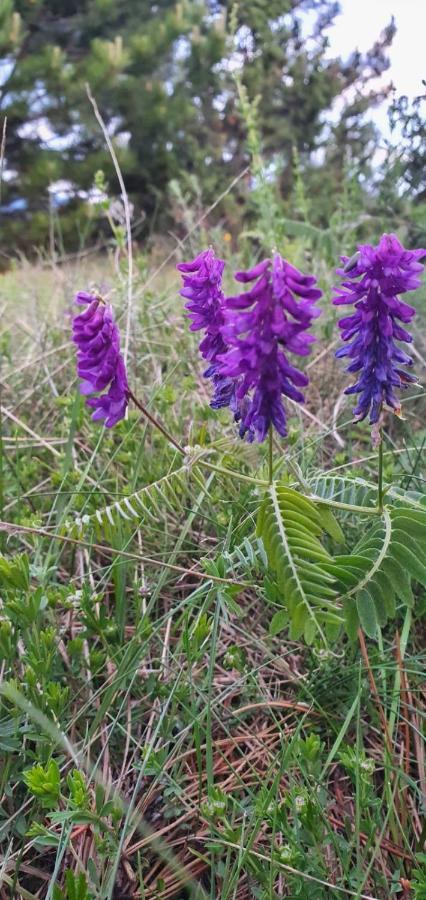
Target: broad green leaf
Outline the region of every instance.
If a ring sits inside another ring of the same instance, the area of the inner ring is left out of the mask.
[[[290,637],[293,641],[299,639],[302,635],[309,617],[309,611],[305,602],[301,601],[295,609],[291,619],[290,628]]]
[[[426,568],[421,561],[411,550],[395,541],[392,545],[392,553],[394,558],[400,563],[402,567],[410,573],[415,580],[426,586]]]
[[[343,587],[350,588],[358,584],[362,575],[359,569],[355,569],[345,566],[334,564],[327,564],[326,568],[329,573],[334,576]]]
[[[395,591],[389,578],[383,570],[383,569],[375,573],[374,579],[375,583],[379,585],[380,587],[388,618],[394,618],[396,609],[395,600]]]
[[[361,589],[357,595],[356,600],[357,609],[361,627],[368,637],[375,638],[377,633],[377,620],[375,606],[372,598],[370,594],[366,589]]]
[[[331,644],[336,642],[341,632],[343,622],[336,623],[332,622],[325,622],[325,629],[327,638]]]
[[[383,570],[386,576],[388,576],[395,589],[395,593],[407,606],[412,607],[414,604],[414,598],[412,593],[410,576],[401,566],[397,561],[389,557],[386,557],[383,563]]]
[[[412,523],[416,523],[420,527],[426,527],[426,509],[424,510],[408,508],[404,508],[396,507],[391,514],[393,519],[397,520],[399,517],[408,518]]]
[[[289,619],[287,609],[283,609],[277,611],[273,616],[269,626],[269,632],[273,637],[279,633],[287,627]]]
[[[349,555],[340,555],[335,558],[335,563],[341,566],[345,567],[347,566],[362,573],[367,572],[370,567],[371,560],[365,556],[357,554],[351,554]]]
[[[331,509],[318,503],[317,507],[319,511],[321,524],[326,532],[339,544],[345,544],[345,537],[341,528]]]
[[[309,647],[313,642],[315,638],[316,632],[316,625],[314,620],[310,618],[307,618],[305,624],[303,635],[304,635],[304,640]]]
[[[367,590],[371,596],[374,604],[376,614],[376,618],[379,625],[382,626],[386,625],[387,619],[388,617],[386,604],[382,592],[380,584],[377,582],[376,577],[368,583]]]
[[[409,510],[409,511],[396,510],[392,516],[394,527],[408,534],[417,539],[426,540],[426,514],[421,516],[424,521],[413,518],[413,511]]]

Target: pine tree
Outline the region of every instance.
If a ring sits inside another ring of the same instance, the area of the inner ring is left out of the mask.
[[[362,160],[373,133],[353,126],[379,98],[366,88],[371,77],[387,68],[386,49],[392,37],[391,27],[364,58],[355,52],[349,61],[327,59],[327,42],[323,32],[337,14],[337,4],[328,0],[254,0],[242,4],[234,15],[235,35],[230,40],[228,22],[233,4],[216,0],[89,0],[2,0],[0,7],[0,120],[7,116],[6,150],[1,202],[4,214],[3,240],[26,249],[47,239],[52,203],[48,187],[61,181],[69,196],[59,215],[66,248],[77,245],[87,231],[87,211],[82,201],[93,184],[95,172],[101,168],[112,186],[116,184],[113,168],[84,87],[89,83],[115,145],[126,184],[137,213],[143,212],[147,228],[168,220],[167,185],[182,173],[196,175],[202,189],[206,206],[249,161],[245,142],[246,124],[241,116],[233,70],[237,67],[250,99],[258,98],[258,121],[266,159],[280,162],[280,181],[284,196],[291,192],[294,147],[308,172],[312,153],[321,146],[324,136],[324,122],[332,104],[349,90],[358,94],[358,109],[347,103],[340,123],[333,130],[335,191],[339,189],[347,152]],[[306,12],[313,24],[308,35],[303,24]]]
[[[392,131],[400,134],[399,139],[399,151],[397,165],[396,180],[402,190],[408,191],[412,199],[418,203],[426,201],[426,116],[426,92],[415,97],[412,103],[406,95],[395,98],[389,110],[389,118]],[[426,81],[423,81],[423,87],[426,88]]]

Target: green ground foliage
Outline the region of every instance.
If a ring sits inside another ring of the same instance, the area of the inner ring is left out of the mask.
[[[130,197],[134,205],[134,236],[144,239],[155,230],[176,226],[173,204],[177,188],[191,196],[192,205],[201,191],[205,208],[220,196],[232,179],[243,174],[234,191],[216,206],[215,220],[224,215],[234,233],[247,211],[251,182],[245,170],[249,162],[236,73],[256,108],[270,178],[274,172],[280,196],[292,215],[298,203],[292,162],[296,153],[309,194],[316,195],[309,222],[326,227],[349,176],[362,178],[360,209],[363,213],[379,203],[390,216],[389,190],[395,203],[402,205],[396,182],[413,187],[412,172],[422,170],[422,143],[408,139],[404,158],[387,147],[386,168],[380,175],[371,168],[375,150],[382,141],[371,120],[375,107],[389,92],[391,84],[377,78],[389,68],[388,52],[396,27],[384,14],[383,31],[366,54],[355,51],[345,60],[330,55],[327,29],[338,15],[338,4],[331,0],[274,0],[235,4],[227,0],[163,0],[155,4],[147,0],[2,0],[0,7],[0,120],[7,119],[1,210],[4,214],[2,229],[2,254],[15,256],[17,248],[33,254],[35,247],[52,247],[52,230],[56,228],[67,251],[105,240],[107,233],[85,199],[93,188],[96,169],[104,170],[107,181],[114,182],[114,169],[85,89],[89,83],[115,145]],[[407,107],[395,104],[393,118],[406,120]],[[390,161],[395,172],[391,185],[389,178]]]
[[[185,462],[135,410],[111,432],[93,424],[76,389],[69,320],[73,291],[93,283],[109,291],[124,331],[126,318],[128,262],[120,246],[103,258],[84,257],[66,266],[22,263],[2,279],[2,369],[1,520],[11,523],[1,534],[0,580],[1,766],[0,812],[1,882],[4,896],[31,898],[131,898],[423,897],[426,887],[422,794],[425,784],[422,726],[424,713],[424,582],[421,558],[413,578],[387,589],[388,606],[383,609],[383,592],[370,581],[370,603],[360,591],[356,605],[366,635],[366,654],[361,654],[353,621],[346,623],[342,594],[357,583],[356,560],[372,559],[383,537],[343,509],[317,531],[317,510],[294,506],[295,470],[318,496],[367,506],[377,478],[368,425],[352,426],[349,403],[341,404],[342,371],[333,358],[335,310],[330,305],[331,276],[327,241],[313,264],[325,291],[316,360],[308,361],[311,383],[307,408],[292,411],[289,440],[274,447],[274,474],[281,486],[269,495],[255,530],[260,494],[246,476],[267,479],[267,448],[239,443],[227,413],[211,411],[193,336],[187,331],[174,267],[139,255],[134,261],[130,372],[135,391],[183,444],[198,447]],[[304,538],[322,548],[319,565],[327,567],[328,552],[348,568],[350,582],[318,594],[319,631],[298,611],[289,631],[287,613],[280,609],[281,548],[269,547],[268,528],[279,507],[288,528],[292,510],[303,514]],[[422,535],[423,512],[416,533],[415,510],[423,505],[424,398],[418,387],[404,402],[404,420],[386,423],[384,481],[415,505],[408,533],[413,548]],[[256,257],[257,236],[247,237],[237,258],[220,229],[208,236],[234,268]],[[285,242],[285,254],[300,266],[312,258],[309,231]],[[416,337],[418,375],[424,366],[424,296],[418,291]],[[178,255],[191,256],[205,238],[197,231]],[[268,203],[269,229],[286,227]],[[239,478],[221,476],[213,467],[236,470]],[[196,468],[200,452],[214,469]],[[401,533],[401,514],[391,534]]]
[[[174,3],[131,3],[6,0],[0,7],[1,44],[12,65],[0,90],[0,111],[9,117],[4,165],[19,173],[2,185],[2,202],[10,203],[22,190],[29,203],[26,218],[8,217],[0,289],[0,897],[29,900],[104,900],[337,898],[426,900],[424,703],[425,699],[425,432],[426,294],[415,292],[414,362],[420,384],[403,395],[402,418],[386,417],[383,449],[384,511],[377,514],[377,459],[368,424],[353,424],[342,365],[335,358],[337,309],[330,304],[338,256],[352,253],[360,239],[376,243],[383,231],[396,230],[406,246],[419,246],[425,230],[420,106],[396,101],[392,114],[402,129],[382,171],[368,169],[374,140],[362,100],[328,132],[321,167],[312,165],[311,153],[321,142],[320,117],[346,86],[368,83],[366,59],[326,67],[320,25],[333,18],[333,3],[244,3],[225,20],[228,4]],[[324,293],[313,353],[305,362],[310,381],[305,407],[288,404],[289,435],[272,446],[272,486],[268,446],[240,442],[228,411],[209,409],[210,390],[184,313],[175,262],[190,258],[211,243],[231,272],[252,265],[275,247],[294,264],[315,274]],[[135,408],[111,431],[94,424],[78,390],[70,332],[74,292],[94,287],[111,299],[123,336],[129,334],[129,377],[133,391],[185,449],[184,458]],[[114,143],[135,210],[130,242],[116,174],[83,89],[87,79],[115,137],[131,122],[129,144]],[[47,185],[64,177],[87,189],[95,183],[103,196],[88,219],[84,203],[60,213],[45,204]],[[40,114],[33,95],[39,77],[43,113],[65,137],[76,127],[77,143],[63,151],[19,131]],[[301,42],[297,21],[302,8],[316,9],[313,43]],[[236,73],[224,65],[233,33],[244,62]],[[391,28],[369,59],[383,70]],[[285,97],[278,87],[283,74],[289,74]],[[228,162],[217,163],[228,146],[234,149]]]

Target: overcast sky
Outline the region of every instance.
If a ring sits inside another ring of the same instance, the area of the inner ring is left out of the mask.
[[[341,11],[329,33],[331,51],[344,57],[357,48],[362,51],[367,50],[394,15],[397,31],[389,52],[391,67],[383,77],[383,83],[393,81],[398,96],[404,94],[413,97],[426,91],[422,86],[422,78],[426,80],[426,0],[340,0]],[[377,124],[386,128],[386,115],[384,110],[377,110]]]

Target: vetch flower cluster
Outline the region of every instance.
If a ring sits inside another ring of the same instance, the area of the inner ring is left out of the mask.
[[[111,305],[107,304],[100,296],[80,291],[75,298],[76,304],[87,307],[73,319],[73,340],[77,347],[77,371],[81,379],[80,392],[88,398],[86,404],[95,410],[92,416],[93,420],[104,420],[107,427],[112,427],[125,416],[129,395],[129,390],[125,366],[120,350],[120,336]]]
[[[376,248],[371,245],[360,245],[357,254],[350,260],[346,257],[341,257],[345,267],[336,271],[345,279],[333,301],[335,305],[355,304],[355,313],[341,319],[338,323],[342,333],[342,339],[348,344],[337,351],[336,357],[348,357],[351,361],[346,371],[359,374],[356,383],[346,389],[345,394],[359,394],[358,402],[353,411],[358,420],[362,420],[369,414],[371,424],[378,424],[384,405],[394,410],[396,414],[400,414],[400,401],[395,392],[395,388],[401,389],[418,380],[400,366],[412,367],[413,362],[410,356],[397,345],[395,341],[410,343],[413,337],[401,324],[408,324],[415,316],[415,309],[399,299],[397,295],[414,290],[420,285],[419,274],[424,266],[417,261],[426,254],[426,249],[406,251],[394,234],[384,234]]]
[[[240,437],[254,431],[259,442],[264,440],[272,424],[283,437],[287,434],[287,419],[281,396],[286,396],[297,402],[304,402],[304,396],[300,389],[309,383],[308,377],[289,362],[288,353],[304,356],[308,355],[315,338],[306,331],[322,311],[314,305],[323,293],[315,287],[316,279],[312,276],[303,274],[277,253],[272,259],[266,259],[248,271],[236,273],[236,280],[243,283],[256,282],[247,292],[226,299],[226,322],[221,334],[229,348],[219,356],[221,374],[237,379],[236,397],[241,406]]]
[[[183,279],[181,294],[185,299],[191,330],[204,332],[198,349],[208,365],[203,375],[213,381],[214,393],[210,405],[214,408],[229,407],[239,425],[240,437],[263,442],[272,426],[284,437],[287,433],[287,417],[283,397],[299,403],[304,401],[302,390],[309,382],[307,375],[292,364],[288,355],[307,356],[315,339],[308,330],[321,311],[316,304],[321,295],[314,276],[304,274],[277,253],[248,270],[236,274],[236,280],[249,288],[234,296],[226,297],[221,286],[225,264],[211,248],[202,252],[193,260],[177,265]],[[333,301],[337,305],[354,305],[356,311],[338,321],[344,344],[335,355],[349,358],[348,372],[357,373],[357,380],[345,393],[359,395],[354,414],[360,420],[369,415],[376,437],[380,438],[381,414],[386,407],[400,413],[400,401],[395,391],[417,381],[405,368],[412,366],[412,359],[396,342],[410,343],[413,339],[405,327],[415,315],[415,310],[397,296],[418,288],[423,265],[418,261],[426,255],[426,249],[406,251],[395,235],[383,234],[378,246],[360,245],[353,258],[341,257],[344,266],[337,270],[343,281]],[[87,403],[94,411],[92,418],[111,427],[124,418],[129,398],[166,434],[164,429],[135,398],[129,389],[124,361],[120,351],[120,337],[111,306],[98,295],[80,292],[75,301],[86,308],[73,319],[73,339],[78,349],[77,362],[81,393],[88,397]],[[169,434],[168,439],[183,453],[182,446]]]
[[[202,357],[211,363],[204,375],[213,379],[215,391],[211,404],[213,408],[229,406],[240,425],[240,436],[252,441],[255,435],[259,441],[263,441],[272,423],[281,435],[287,434],[286,417],[281,397],[285,395],[300,403],[305,399],[298,388],[308,383],[307,376],[290,365],[285,352],[307,355],[314,338],[305,332],[321,311],[313,305],[322,294],[315,286],[315,278],[301,273],[277,254],[272,259],[267,259],[248,272],[237,273],[236,280],[245,283],[257,281],[250,290],[237,296],[226,298],[222,290],[223,260],[217,259],[212,249],[202,252],[193,262],[177,265],[183,274],[184,286],[180,293],[189,301],[186,305],[192,322],[191,330],[202,330],[206,333],[199,346]]]
[[[210,404],[214,409],[233,405],[235,394],[234,381],[220,374],[218,357],[227,350],[221,333],[224,323],[224,295],[222,289],[222,279],[225,262],[215,256],[213,249],[209,248],[198,255],[193,261],[178,264],[177,268],[183,275],[183,287],[179,293],[188,301],[185,305],[191,320],[190,331],[204,331],[205,335],[199,345],[201,356],[210,363],[203,376],[211,379],[214,385],[214,395]]]

